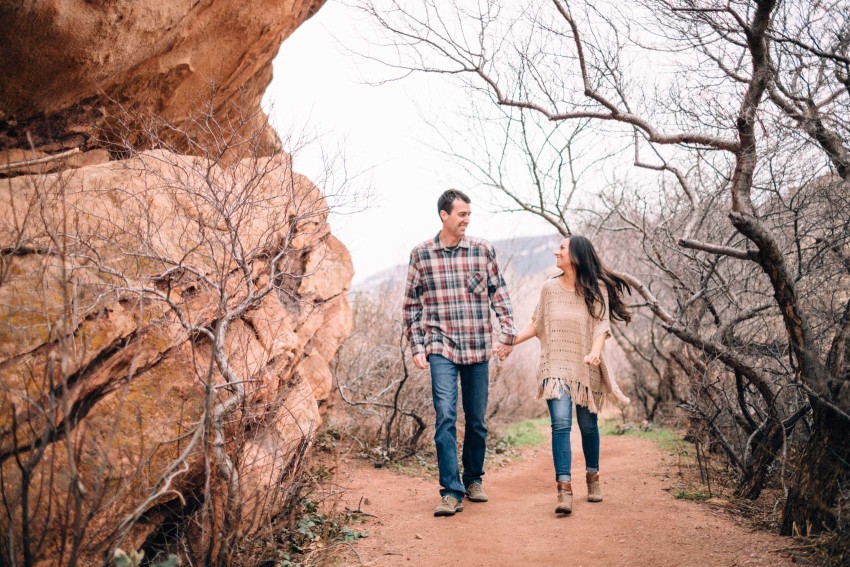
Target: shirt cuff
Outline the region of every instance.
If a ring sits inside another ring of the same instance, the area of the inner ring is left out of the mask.
[[[499,342],[505,345],[513,345],[515,341],[516,337],[515,335],[511,335],[503,333],[501,333],[499,338]]]
[[[412,353],[414,356],[420,354],[425,354],[426,350],[424,345],[422,344],[412,344],[411,347]]]

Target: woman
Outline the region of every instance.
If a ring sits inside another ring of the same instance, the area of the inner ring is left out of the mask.
[[[539,385],[538,398],[546,398],[551,420],[553,456],[558,494],[557,514],[572,513],[571,458],[570,434],[572,421],[572,402],[576,404],[577,420],[581,431],[582,447],[585,458],[589,502],[602,502],[599,478],[599,435],[596,416],[606,404],[615,402],[628,403],[629,399],[623,394],[610,374],[602,353],[605,341],[610,335],[610,320],[630,322],[631,316],[623,302],[623,292],[631,289],[622,278],[614,275],[602,265],[590,241],[583,236],[573,236],[563,240],[555,254],[557,267],[563,272],[544,283],[532,321],[517,337],[515,345],[537,336],[541,347],[538,375]]]

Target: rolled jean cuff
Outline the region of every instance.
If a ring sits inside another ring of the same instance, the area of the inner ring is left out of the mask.
[[[455,498],[458,502],[462,502],[464,499],[465,495],[464,493],[460,493],[460,494],[452,491],[444,490],[440,490],[440,493],[441,497],[444,496],[451,496]]]
[[[586,472],[589,473],[598,473],[599,471],[598,467],[586,467]]]
[[[556,482],[571,482],[571,475],[567,475],[559,474],[561,475],[556,475]]]

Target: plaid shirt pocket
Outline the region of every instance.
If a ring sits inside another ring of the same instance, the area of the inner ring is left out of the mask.
[[[479,272],[470,272],[467,277],[467,291],[478,296],[486,292],[486,274]]]

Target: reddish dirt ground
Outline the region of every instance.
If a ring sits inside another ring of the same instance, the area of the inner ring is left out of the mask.
[[[702,503],[676,499],[668,492],[674,472],[665,462],[666,454],[650,441],[630,436],[607,436],[602,438],[602,503],[587,503],[580,443],[574,429],[573,458],[574,484],[575,501],[573,515],[559,518],[554,512],[556,497],[553,468],[549,445],[523,449],[521,460],[486,473],[484,485],[490,499],[487,503],[464,502],[464,511],[448,518],[436,518],[431,514],[439,499],[437,481],[403,476],[384,469],[374,469],[366,461],[351,460],[346,465],[344,505],[354,510],[362,501],[361,510],[375,515],[361,527],[370,533],[344,552],[343,565],[488,567],[493,566],[634,566],[651,567],[674,566],[776,566],[792,564],[788,555],[779,551],[792,541],[768,533],[751,530],[728,513]]]

